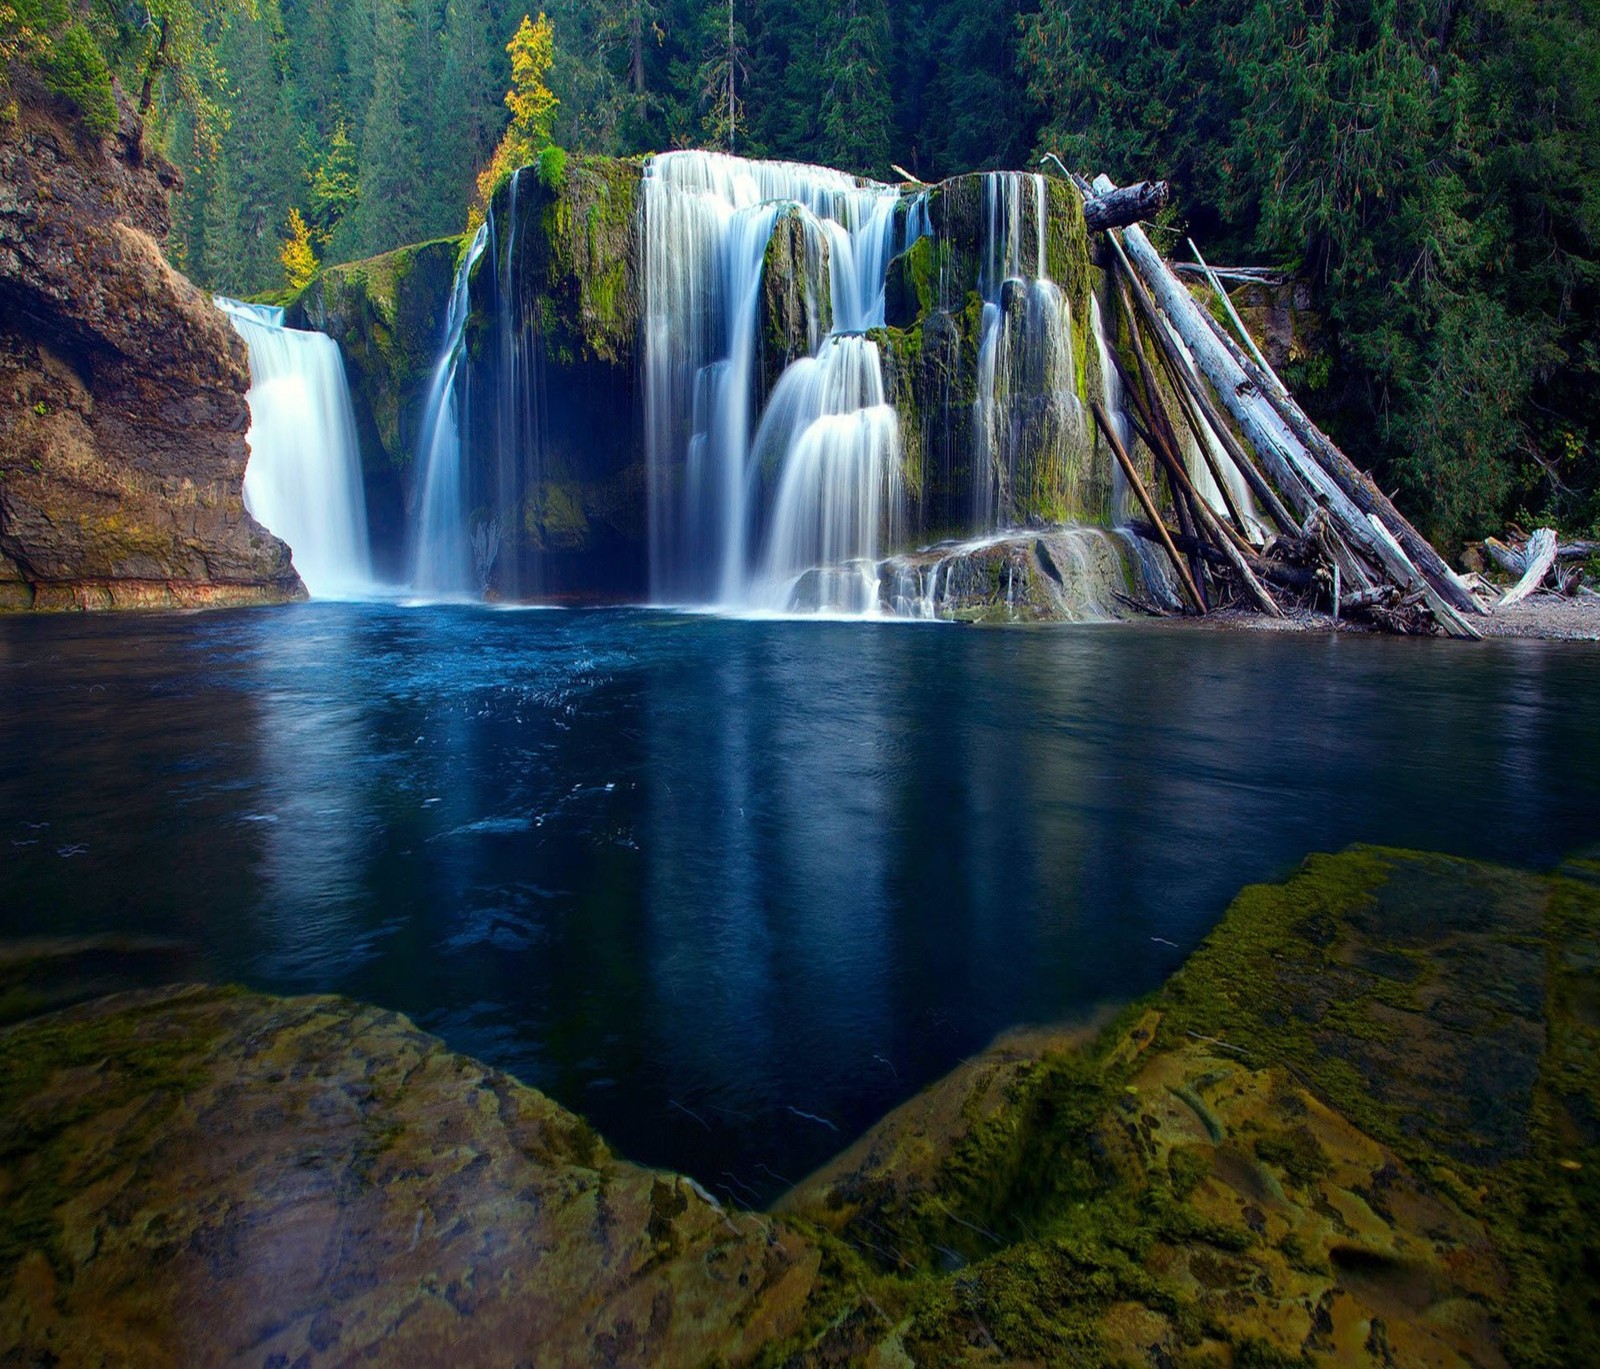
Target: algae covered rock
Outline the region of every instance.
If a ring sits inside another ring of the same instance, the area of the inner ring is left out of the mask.
[[[1593,1277],[1600,1246],[1600,885],[1591,863],[1543,876],[1417,853],[1357,847],[1341,856],[1315,857],[1287,884],[1247,889],[1167,989],[1098,1033],[1012,1037],[907,1104],[782,1202],[779,1210],[844,1240],[880,1278],[860,1275],[855,1297],[892,1309],[893,1330],[841,1306],[817,1363],[891,1352],[918,1363],[1591,1365],[1600,1354],[1600,1312]]]
[[[572,154],[558,165],[523,168],[498,190],[490,207],[488,242],[471,280],[467,348],[473,520],[491,592],[509,597],[634,597],[647,588],[648,504],[639,374],[644,341],[639,206],[640,161]]]
[[[785,368],[801,357],[813,355],[833,324],[828,240],[798,207],[787,207],[778,214],[763,260],[757,322],[760,349],[759,370],[761,394],[769,395]]]
[[[742,1363],[799,1327],[819,1264],[816,1250],[768,1218],[722,1210],[689,1181],[617,1161],[583,1121],[505,1075],[451,1053],[397,1015],[328,998],[277,1000],[230,990],[180,989],[120,996],[0,1032],[0,1359],[36,1363],[348,1363],[375,1356],[394,1364]]]

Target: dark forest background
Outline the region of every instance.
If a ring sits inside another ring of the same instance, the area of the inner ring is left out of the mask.
[[[1600,478],[1600,0],[732,0],[552,0],[554,141],[569,150],[629,154],[689,145],[825,163],[888,179],[894,163],[924,180],[984,168],[1031,168],[1050,150],[1072,167],[1125,180],[1164,175],[1178,191],[1174,228],[1193,235],[1211,259],[1277,265],[1311,283],[1326,345],[1290,378],[1315,410],[1442,543],[1499,529],[1508,518],[1594,527]],[[463,230],[476,182],[508,123],[509,41],[528,7],[519,0],[0,0],[0,63],[28,62],[94,126],[105,126],[113,72],[186,177],[169,252],[207,287],[243,295],[284,285],[284,245],[298,231],[324,265]]]

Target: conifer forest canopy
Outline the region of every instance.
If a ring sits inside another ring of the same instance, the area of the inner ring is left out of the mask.
[[[1271,266],[1303,278],[1325,325],[1320,343],[1286,377],[1314,414],[1441,544],[1498,530],[1508,518],[1590,531],[1600,515],[1600,422],[1592,396],[1600,365],[1600,3],[1581,0],[1362,0],[1319,6],[1296,0],[1042,0],[549,0],[546,79],[555,106],[535,111],[534,138],[494,157],[515,118],[506,101],[524,3],[476,0],[2,0],[0,59],[29,62],[95,126],[114,124],[113,75],[185,175],[168,252],[202,286],[240,296],[284,290],[324,265],[462,231],[489,162],[542,147],[627,155],[690,145],[826,164],[881,179],[1033,165],[1048,151],[1075,169],[1124,181],[1162,175],[1176,188],[1164,246],[1176,254],[1191,235],[1212,259]]]

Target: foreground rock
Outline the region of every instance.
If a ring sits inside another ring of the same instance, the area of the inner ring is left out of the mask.
[[[138,120],[124,101],[119,131],[102,141],[91,140],[78,123],[60,115],[18,76],[14,117],[0,119],[0,610],[263,603],[304,597],[287,548],[243,509],[248,376],[245,348],[207,298],[170,266],[160,251],[168,229],[167,192],[179,179],[175,169],[144,147]]]
[[[1600,1363],[1600,1318],[1593,1277],[1600,1241],[1600,867],[1578,863],[1551,879],[1436,857],[1358,847],[1340,857],[1314,857],[1288,885],[1248,889],[1167,990],[1083,1046],[1072,1036],[1017,1038],[910,1102],[779,1206],[836,1234],[884,1276],[872,1290],[894,1323],[890,1333],[870,1311],[836,1326],[819,1363],[902,1349],[915,1363],[1544,1365]],[[955,1270],[920,1282],[907,1272]]]
[[[738,1363],[798,1327],[819,1265],[817,1252],[766,1217],[723,1212],[687,1181],[616,1161],[583,1121],[501,1073],[449,1052],[396,1015],[329,999],[274,1000],[228,990],[183,989],[116,997],[0,1036],[0,1362],[87,1364],[346,1363],[373,1356],[394,1364]]]
[[[582,1121],[502,1074],[451,1053],[395,1015],[333,999],[274,1000],[230,990],[184,989],[116,997],[0,1032],[0,1362],[394,1363],[917,1365],[1593,1365],[1600,1350],[1600,862],[1573,862],[1549,877],[1407,852],[1360,848],[1312,860],[1286,885],[1249,888],[1166,990],[1101,1027],[1014,1034],[907,1103],[766,1215],[718,1209],[691,1182],[616,1161]]]

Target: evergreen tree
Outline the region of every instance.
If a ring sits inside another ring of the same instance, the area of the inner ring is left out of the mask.
[[[736,9],[736,0],[714,0],[702,14],[701,26],[705,39],[703,50],[705,55],[696,72],[697,91],[703,112],[701,126],[708,142],[713,146],[731,152],[737,151],[745,124],[744,83],[748,77],[748,37]]]
[[[890,31],[886,0],[840,0],[831,10],[830,34],[822,62],[827,77],[821,107],[818,155],[825,162],[868,175],[887,176],[891,153],[893,109],[887,71]]]
[[[456,225],[461,224],[474,191],[477,173],[489,160],[506,120],[503,97],[509,78],[509,65],[503,45],[495,37],[494,18],[487,0],[450,0],[446,13],[443,39],[444,57],[437,93],[432,104],[431,132],[439,153],[440,193],[454,209]]]
[[[356,212],[356,255],[372,255],[416,239],[420,196],[414,161],[418,133],[407,98],[407,70],[415,35],[412,17],[401,0],[375,0],[373,39],[373,83],[362,132],[360,187],[360,202]]]

